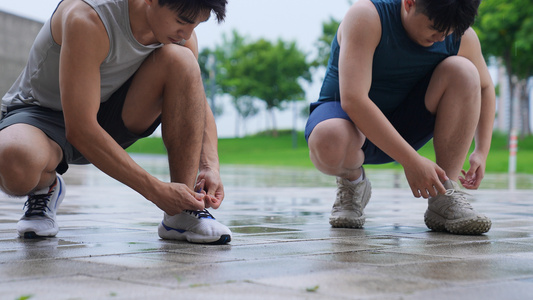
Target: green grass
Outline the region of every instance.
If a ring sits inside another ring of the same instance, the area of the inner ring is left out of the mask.
[[[290,131],[280,131],[278,137],[273,137],[267,134],[262,134],[241,138],[219,139],[219,154],[221,164],[261,165],[266,166],[289,166],[314,168],[309,158],[307,145],[302,132],[298,134],[297,147],[293,148],[292,136]],[[487,173],[506,173],[508,169],[508,161],[507,136],[502,134],[494,134],[491,149],[487,162]],[[517,173],[533,174],[533,135],[518,141]],[[142,153],[165,154],[165,148],[160,138],[147,138],[139,141],[127,150],[131,153]],[[419,150],[420,154],[433,160],[435,158],[433,146],[431,142]],[[398,164],[391,163],[377,166],[368,166],[368,168],[389,169],[402,169]],[[465,168],[468,168],[468,162],[465,162]]]

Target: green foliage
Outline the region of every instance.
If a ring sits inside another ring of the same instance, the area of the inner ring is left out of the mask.
[[[331,44],[336,34],[338,28],[341,22],[330,16],[330,20],[322,23],[322,34],[316,42],[316,46],[318,50],[318,56],[314,62],[313,61],[313,66],[327,66],[330,55],[331,49]]]
[[[503,59],[509,74],[516,75],[521,79],[523,79],[533,76],[533,57],[531,54],[533,51],[533,22],[533,6],[530,0],[511,0],[507,1],[493,0],[485,0],[481,2],[479,10],[479,15],[474,26],[483,48],[485,55],[499,57]]]
[[[275,108],[282,110],[284,101],[303,100],[305,93],[300,80],[311,81],[310,65],[306,59],[306,54],[299,50],[295,42],[287,42],[280,39],[273,43],[264,39],[252,41],[240,35],[237,31],[233,31],[230,37],[223,35],[223,44],[218,46],[213,50],[203,50],[199,59],[204,78],[207,82],[206,87],[215,80],[218,88],[212,90],[219,94],[227,94],[232,97],[232,101],[238,113],[244,120],[258,113],[258,109],[254,104],[255,98],[264,101],[268,110]],[[216,79],[211,75],[216,72]]]
[[[235,90],[239,96],[248,96],[257,98],[265,101],[268,109],[277,108],[281,108],[281,102],[289,100],[298,100],[304,98],[304,91],[298,80],[301,78],[310,81],[311,77],[309,70],[309,65],[306,61],[306,55],[298,49],[295,42],[286,42],[280,39],[275,43],[262,39],[245,45],[235,51],[230,60],[231,64],[227,65],[227,76],[233,83]]]
[[[316,286],[308,287],[307,286],[306,291],[309,292],[317,292],[319,288],[319,285],[314,285]]]
[[[272,137],[272,132],[263,132],[256,135],[243,138],[219,139],[219,155],[221,164],[261,165],[264,166],[282,166],[313,167],[309,157],[307,145],[303,133],[298,134],[296,149],[292,147],[292,142],[291,131],[278,131],[278,137]]]

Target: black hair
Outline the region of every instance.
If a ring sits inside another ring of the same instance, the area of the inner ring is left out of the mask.
[[[434,22],[434,28],[440,32],[446,33],[447,36],[452,30],[457,38],[460,38],[464,33],[474,22],[478,12],[478,8],[480,4],[481,0],[416,0],[416,12],[425,14],[430,20]]]
[[[213,13],[216,17],[218,22],[222,22],[226,15],[226,10],[227,0],[159,0],[158,2],[160,6],[165,6],[171,9],[180,13],[191,20],[195,20],[199,13],[207,10]]]

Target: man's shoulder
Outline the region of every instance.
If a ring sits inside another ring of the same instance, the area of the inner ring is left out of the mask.
[[[363,15],[368,14],[373,15],[377,14],[377,10],[375,4],[370,0],[359,0],[354,3],[350,9],[348,13],[354,14],[357,15]]]
[[[346,29],[350,28],[350,30],[361,31],[368,31],[381,30],[381,26],[380,17],[376,8],[374,4],[369,0],[359,0],[353,4],[345,16],[342,22],[342,26]]]
[[[108,53],[109,41],[106,29],[102,21],[96,11],[86,3],[82,1],[65,1],[60,4],[57,9],[52,18],[52,34],[56,42],[63,46],[68,45],[72,48],[78,51],[87,51],[90,47],[93,54],[104,57]]]
[[[374,21],[379,21],[379,15],[375,5],[369,0],[359,0],[352,5],[345,16],[342,22],[354,22],[359,24],[363,26],[367,25],[371,25]],[[365,22],[369,22],[370,20],[371,24],[365,24]]]
[[[54,13],[53,18],[57,20],[62,24],[71,24],[72,21],[79,25],[96,25],[103,24],[98,14],[92,6],[83,1],[66,1],[61,3],[58,7],[57,11]]]

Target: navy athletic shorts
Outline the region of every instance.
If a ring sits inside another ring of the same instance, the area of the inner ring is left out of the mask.
[[[417,150],[424,146],[428,141],[432,139],[435,123],[435,116],[428,111],[425,106],[425,95],[431,76],[427,76],[417,84],[404,101],[397,109],[385,115],[391,123],[406,141]],[[308,139],[316,125],[323,121],[335,118],[339,118],[352,121],[342,108],[340,102],[336,101],[319,101],[310,104],[310,115],[306,124],[305,133],[306,141]],[[365,157],[364,164],[382,164],[395,161],[391,157],[386,154],[370,141],[366,139],[362,147]]]
[[[82,154],[67,141],[65,131],[65,127],[63,115],[62,111],[56,111],[36,105],[16,105],[18,106],[9,107],[0,121],[0,130],[14,124],[22,123],[34,126],[42,130],[45,134],[59,145],[63,151],[63,161],[57,166],[56,171],[61,174],[66,172],[69,164],[88,164],[89,162]],[[120,145],[125,149],[141,138],[151,135],[160,124],[160,117],[143,134],[139,135],[132,133],[125,126],[121,115],[125,99],[132,79],[130,78],[127,82],[112,95],[108,101],[101,103],[97,118],[99,123],[115,140]]]

